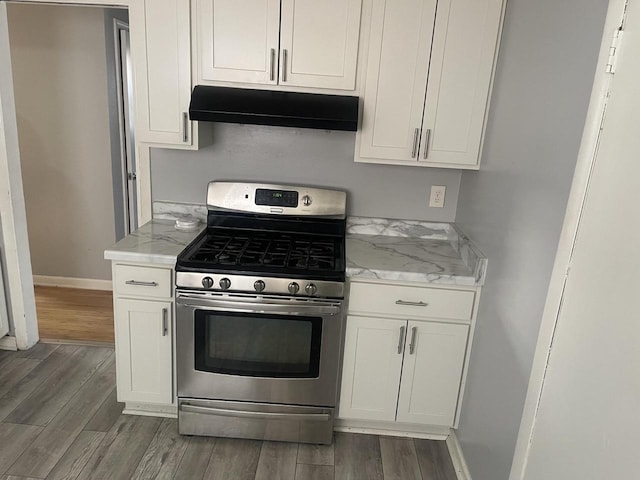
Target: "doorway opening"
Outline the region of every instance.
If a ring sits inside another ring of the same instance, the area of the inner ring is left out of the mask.
[[[132,71],[127,10],[65,5],[41,5],[9,3],[7,10],[27,222],[40,338],[44,340],[96,343],[113,343],[113,313],[111,287],[111,264],[103,258],[104,250],[137,227],[134,116]]]

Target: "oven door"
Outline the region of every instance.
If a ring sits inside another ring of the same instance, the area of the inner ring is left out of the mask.
[[[177,371],[178,397],[330,407],[335,407],[343,321],[342,302],[313,299],[258,297],[249,295],[199,294],[177,293]]]

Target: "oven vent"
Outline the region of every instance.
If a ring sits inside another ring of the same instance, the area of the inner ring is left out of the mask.
[[[189,111],[191,120],[214,122],[249,124],[307,128],[331,130],[356,131],[358,118],[358,96],[348,96],[304,93],[206,86],[199,85],[193,89]]]

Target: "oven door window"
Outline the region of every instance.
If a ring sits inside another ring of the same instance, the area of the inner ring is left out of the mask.
[[[317,378],[319,374],[320,355],[322,328],[322,318],[316,317],[220,312],[195,310],[195,370],[215,373],[259,377],[294,378]]]

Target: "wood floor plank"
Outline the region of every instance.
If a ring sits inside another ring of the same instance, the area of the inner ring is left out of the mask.
[[[21,454],[33,441],[42,431],[42,427],[5,423],[0,423],[0,475],[6,473],[9,468]]]
[[[270,480],[274,479],[285,480],[294,480],[296,468],[298,445],[297,443],[289,443],[264,441],[262,446],[256,471],[255,480]]]
[[[335,475],[336,479],[345,480],[383,480],[383,471],[379,440],[377,436],[342,433],[339,432],[335,434]]]
[[[15,385],[32,371],[36,366],[40,364],[40,360],[19,357],[11,358],[1,365],[0,370],[0,397],[12,390]]]
[[[105,432],[83,431],[78,435],[59,461],[46,477],[47,480],[75,480],[79,475],[91,457],[100,445],[106,434]]]
[[[129,479],[132,475],[155,434],[162,419],[149,417],[122,415],[111,430],[106,434],[101,444],[91,457],[78,477],[81,480],[96,480]]]
[[[229,479],[240,480],[254,480],[260,456],[262,443],[261,441],[252,440],[221,438],[217,438],[215,443],[207,469],[204,476],[205,480],[225,480]]]
[[[174,480],[202,480],[209,464],[214,445],[217,439],[210,437],[198,437],[194,436],[189,438],[187,448],[181,460],[178,468],[174,476]]]
[[[87,424],[84,429],[93,431],[106,432],[111,429],[121,414],[125,404],[117,402],[117,390],[114,388]]]
[[[384,480],[422,480],[413,440],[409,438],[389,437],[380,437],[379,439],[383,468]]]
[[[59,369],[38,387],[16,408],[5,419],[9,422],[45,426],[53,419],[69,400],[95,372],[105,360],[113,354],[113,349],[107,348],[80,347],[70,356],[67,368]]]
[[[37,478],[31,477],[21,477],[9,475],[6,475],[2,477],[2,480],[42,480]]]
[[[78,347],[62,345],[57,349],[37,368],[24,377],[0,398],[0,422],[8,415],[26,398],[36,389],[59,371],[69,367],[70,363],[70,357],[77,351]]]
[[[298,463],[296,470],[295,480],[334,480],[334,469],[333,465],[322,465],[304,464]]]
[[[334,444],[328,445],[306,444],[300,444],[298,450],[297,463],[302,464],[325,465],[334,465]]]
[[[91,290],[70,288],[35,286],[35,296],[40,337],[44,339],[61,340],[79,340],[114,343],[113,310],[112,292],[108,291]]]
[[[457,476],[445,441],[439,441],[420,439],[414,439],[417,456],[423,479],[432,480],[456,480]]]
[[[178,431],[176,419],[169,419],[167,418],[162,420],[160,426],[140,462],[132,478],[134,480],[155,479],[160,480],[172,480],[188,445],[188,437],[180,435]]]
[[[62,409],[8,471],[10,474],[22,476],[33,476],[43,478],[53,469],[77,436],[105,399],[115,383],[115,354],[111,353],[110,358],[104,362],[95,374]]]
[[[59,345],[42,343],[38,343],[27,350],[22,350],[17,352],[20,356],[33,359],[40,360],[44,360],[59,347]]]

